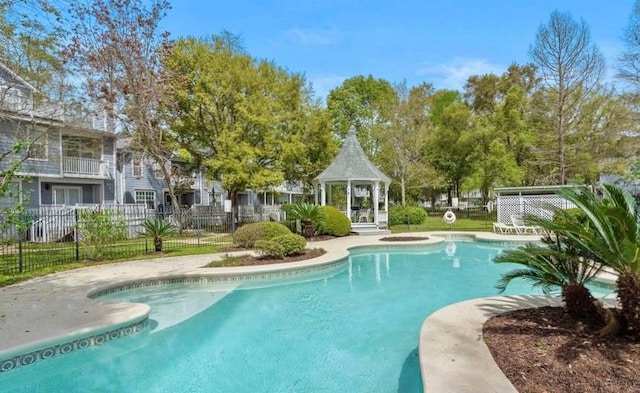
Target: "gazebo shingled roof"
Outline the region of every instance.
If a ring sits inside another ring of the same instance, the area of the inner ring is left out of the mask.
[[[355,131],[352,128],[348,133],[346,138],[340,151],[331,164],[322,172],[314,178],[314,182],[320,182],[352,180],[381,181],[388,184],[392,180],[383,173],[368,159],[357,138]]]

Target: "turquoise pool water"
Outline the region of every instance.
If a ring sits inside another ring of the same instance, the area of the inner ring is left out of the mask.
[[[456,241],[436,246],[414,247],[401,251],[396,247],[384,250],[352,252],[348,262],[338,271],[315,278],[259,287],[253,286],[175,285],[120,292],[111,296],[111,300],[124,299],[148,302],[152,308],[150,328],[143,333],[47,360],[0,375],[0,392],[11,392],[299,392],[358,393],[385,392],[416,393],[422,391],[417,352],[419,330],[425,318],[439,308],[462,300],[498,294],[494,286],[501,272],[509,270],[512,266],[493,264],[492,259],[504,246],[499,244]],[[508,289],[508,294],[527,294],[534,293],[528,284],[515,282]]]

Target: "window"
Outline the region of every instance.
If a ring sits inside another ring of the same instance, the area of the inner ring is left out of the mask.
[[[48,156],[48,130],[29,126],[25,129],[18,129],[17,136],[18,140],[25,141],[27,144],[27,153],[29,159],[43,160],[47,160]]]
[[[152,169],[153,171],[154,177],[158,179],[163,179],[164,177],[164,176],[161,169],[161,165],[158,163],[154,162]]]
[[[82,203],[82,187],[60,186],[54,186],[52,193],[52,203],[55,205],[74,205]]]
[[[80,137],[63,135],[62,140],[63,156],[67,157],[93,159],[100,159],[101,142],[99,139],[93,138]]]
[[[223,206],[224,201],[223,194],[220,192],[210,192],[209,195],[209,204],[212,206]]]
[[[135,193],[135,202],[138,204],[145,204],[148,209],[155,209],[155,198],[156,194],[155,191],[140,190],[136,190]]]
[[[136,178],[141,178],[142,176],[142,159],[140,156],[134,155],[132,159],[132,175]]]

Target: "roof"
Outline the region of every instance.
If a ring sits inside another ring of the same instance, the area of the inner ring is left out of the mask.
[[[33,92],[37,92],[38,90],[30,83],[16,73],[8,67],[2,62],[0,62],[0,70],[4,72],[13,78],[23,87]]]
[[[601,175],[598,184],[600,185],[607,184],[611,184],[616,186],[624,191],[629,193],[633,195],[640,195],[640,179],[630,179],[624,178],[617,175],[607,174],[605,175]]]
[[[374,181],[381,181],[385,183],[390,183],[391,179],[379,170],[367,157],[358,140],[354,129],[352,128],[347,135],[340,151],[331,164],[313,180],[316,182],[355,180]]]

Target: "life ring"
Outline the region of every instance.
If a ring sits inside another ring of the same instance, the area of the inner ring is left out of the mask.
[[[455,213],[450,210],[448,210],[444,213],[443,218],[444,222],[447,224],[452,224],[456,221],[456,217]]]

